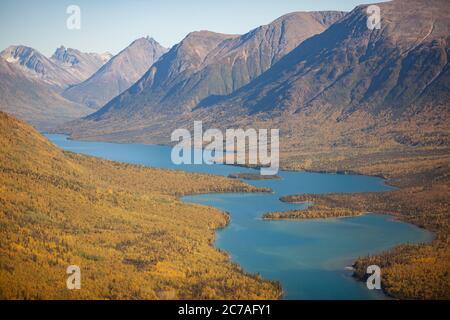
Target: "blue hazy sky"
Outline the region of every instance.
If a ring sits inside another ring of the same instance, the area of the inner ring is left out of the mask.
[[[90,52],[100,52],[109,51],[115,55],[136,38],[148,35],[154,38],[164,46],[169,47],[182,40],[187,33],[197,30],[209,30],[224,33],[233,33],[242,34],[260,25],[266,24],[284,14],[295,11],[330,10],[340,10],[349,11],[359,4],[371,2],[362,0],[235,0],[167,0],[161,1],[145,0],[41,0],[37,1],[21,0],[0,0],[0,51],[12,44],[23,44],[34,48],[49,56],[53,53],[56,47],[62,45]],[[67,30],[66,25],[67,15],[66,8],[73,4],[81,7],[81,30]]]

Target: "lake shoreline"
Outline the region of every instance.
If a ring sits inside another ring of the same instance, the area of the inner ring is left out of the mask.
[[[347,171],[332,171],[325,174],[344,176],[356,176],[367,177],[367,178],[371,177],[380,178],[380,175],[372,176],[359,173],[354,174]],[[283,172],[302,173],[315,173],[322,174],[325,172],[322,170],[318,171],[308,170],[282,170]],[[227,214],[230,218],[227,224],[224,228],[220,228],[215,231],[215,235],[222,230],[230,228],[231,219],[231,215],[229,212],[225,214]],[[209,192],[202,194],[203,196],[208,195],[216,196],[219,193],[215,192],[213,193]],[[254,274],[254,272],[248,271],[250,272],[245,271],[245,270],[239,262],[238,264],[242,269],[245,272],[249,274]],[[184,194],[177,196],[180,200],[184,202],[183,197],[188,196]],[[227,212],[213,205],[210,206],[223,212]],[[247,180],[244,182],[249,182],[251,185],[251,182],[258,182],[255,180]],[[141,144],[133,144],[134,146],[138,145],[147,146],[152,146],[145,144]],[[214,248],[218,250],[223,251],[220,247],[214,246]],[[386,182],[383,178],[382,185],[387,186]],[[216,176],[217,174],[210,172],[211,176]],[[180,168],[176,168],[175,170],[185,171]],[[94,142],[89,140],[85,142]],[[266,190],[265,192],[269,193],[271,192]],[[244,168],[246,166],[239,166]],[[260,180],[261,183],[265,181]],[[236,194],[233,192],[229,194]],[[77,140],[70,140],[73,141],[79,141]],[[199,193],[194,196],[200,195]],[[127,145],[126,143],[121,145]],[[146,163],[144,166],[148,166]],[[253,166],[251,169],[255,169]],[[291,220],[297,220],[296,218]],[[408,220],[404,222],[409,222]],[[110,143],[112,142],[107,142]],[[116,161],[118,160],[113,160]],[[270,219],[265,219],[268,220]],[[235,261],[230,261],[233,262]]]

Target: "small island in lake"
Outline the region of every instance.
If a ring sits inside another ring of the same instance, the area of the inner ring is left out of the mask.
[[[234,179],[253,180],[281,180],[281,177],[276,175],[262,175],[258,173],[231,173],[233,174],[229,174],[228,177]]]
[[[351,203],[344,194],[345,201],[341,201],[342,194],[323,194],[319,195],[313,194],[302,194],[298,195],[285,196],[280,198],[281,202],[293,203],[299,203],[308,204],[309,206],[303,210],[293,210],[281,212],[270,212],[263,215],[263,219],[268,220],[295,219],[311,219],[334,218],[341,218],[345,217],[358,216],[368,211],[368,206],[364,206],[350,205]],[[351,195],[355,197],[356,193]]]
[[[310,207],[303,210],[294,210],[279,212],[272,212],[264,214],[263,217],[264,220],[280,220],[303,219],[313,219],[336,218],[341,218],[346,217],[357,216],[362,214],[362,212],[350,209],[344,208],[333,208],[321,205],[314,204]]]

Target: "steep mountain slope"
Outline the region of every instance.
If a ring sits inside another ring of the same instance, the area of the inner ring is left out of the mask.
[[[64,88],[72,84],[78,83],[86,79],[90,74],[103,65],[105,59],[95,54],[85,54],[73,49],[69,49],[59,48],[51,58],[47,58],[35,49],[29,47],[18,45],[20,46],[11,46],[1,52],[0,55],[3,58],[9,63],[15,64],[23,70],[25,74],[30,77],[37,78],[49,84],[60,88]]]
[[[188,127],[196,120],[203,120],[205,126],[226,128],[240,126],[281,128],[284,155],[294,165],[299,152],[331,151],[338,147],[349,148],[353,151],[420,146],[446,147],[450,142],[448,135],[450,98],[448,64],[449,40],[449,7],[444,0],[420,1],[396,0],[378,4],[382,12],[381,30],[368,30],[367,25],[367,5],[358,7],[323,32],[306,40],[254,80],[229,95],[207,101],[191,111],[176,104],[168,104],[178,91],[188,87],[190,75],[186,68],[178,74],[176,65],[169,62],[175,60],[178,47],[183,49],[183,42],[168,53],[134,86],[97,112],[65,129],[76,137],[110,140],[169,143],[171,131],[181,126]],[[183,96],[192,101],[192,95],[203,81],[200,81]],[[223,42],[238,41],[237,36]]]
[[[91,118],[116,118],[124,116],[131,117],[135,115],[139,118],[142,113],[157,112],[172,114],[177,114],[191,110],[206,98],[205,103],[214,100],[214,96],[230,93],[244,85],[271,67],[274,63],[308,37],[324,31],[329,25],[342,17],[345,13],[339,12],[298,12],[286,15],[265,26],[260,27],[242,36],[221,34],[205,31],[191,33],[183,40],[166,54],[132,87],[107,105]]]
[[[110,53],[106,52],[101,54],[95,53],[85,53],[78,50],[61,46],[55,52],[50,59],[63,68],[67,70],[72,74],[82,80],[88,79],[91,76],[102,66],[110,60],[112,56]]]
[[[277,299],[281,294],[281,289],[277,284],[246,273],[230,261],[229,257],[212,246],[215,229],[227,224],[227,216],[217,210],[203,206],[183,204],[176,196],[189,193],[251,191],[254,187],[227,178],[134,166],[63,152],[28,125],[0,112],[0,225],[0,299]],[[67,267],[76,264],[81,268],[82,290],[66,290]]]
[[[448,56],[450,49],[450,8],[447,1],[440,0],[424,1],[415,0],[411,1],[398,0],[379,4],[382,13],[381,30],[369,30],[366,25],[366,6],[360,6],[325,32],[304,42],[258,79],[232,97],[225,103],[244,106],[252,113],[274,110],[286,110],[297,112],[315,105],[329,105],[342,110],[343,116],[363,108],[375,113],[384,111],[399,114],[412,105],[437,104],[448,103],[450,95]]]
[[[141,38],[136,40],[114,57],[87,80],[83,82],[68,88],[64,91],[63,95],[69,99],[87,105],[92,108],[98,109],[110,100],[124,91],[141,78],[154,62],[158,60],[167,50],[153,39],[147,38]]]
[[[32,77],[16,64],[9,63],[0,57],[0,110],[5,111],[29,122],[41,129],[45,129],[52,125],[59,124],[86,115],[91,112],[91,109],[67,100],[60,96],[54,87],[36,77]]]
[[[158,139],[170,136],[170,130],[195,120],[204,120],[204,127],[268,127],[281,129],[283,163],[288,167],[324,170],[335,168],[365,168],[374,162],[396,158],[400,153],[414,160],[420,154],[438,158],[447,152],[450,145],[448,130],[450,126],[450,85],[448,59],[450,48],[450,8],[447,1],[397,0],[378,4],[382,13],[381,30],[368,30],[367,25],[366,5],[358,7],[324,32],[305,41],[261,76],[215,105],[200,109],[186,117],[164,125],[167,129],[157,134]],[[151,136],[157,127],[153,125],[141,130],[140,136]],[[408,167],[414,161],[408,160]]]
[[[417,0],[410,1],[396,0],[378,4],[382,13],[381,30],[368,30],[367,25],[366,5],[358,7],[324,32],[305,41],[266,72],[246,86],[214,105],[200,109],[183,119],[178,119],[170,125],[166,123],[163,131],[156,134],[159,140],[170,136],[170,131],[192,119],[204,121],[206,127],[269,127],[281,129],[284,164],[298,168],[326,168],[330,163],[336,168],[338,160],[346,168],[374,161],[371,157],[376,150],[377,157],[388,157],[399,152],[418,154],[418,149],[431,153],[431,149],[440,150],[437,154],[443,153],[450,144],[448,129],[450,125],[450,83],[448,67],[448,56],[450,49],[450,8],[444,0],[423,1]],[[151,136],[158,128],[155,124],[141,130],[140,136]]]

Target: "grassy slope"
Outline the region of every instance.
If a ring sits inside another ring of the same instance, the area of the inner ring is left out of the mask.
[[[177,195],[218,191],[252,191],[252,187],[231,179],[148,168],[111,162],[61,151],[28,125],[0,112],[0,234],[0,299],[149,299],[184,298],[278,298],[281,291],[278,285],[244,273],[230,261],[227,255],[213,248],[214,230],[227,224],[227,216],[217,210],[203,206],[183,204],[177,199]],[[73,264],[81,266],[82,289],[73,291],[66,290],[66,268]]]

